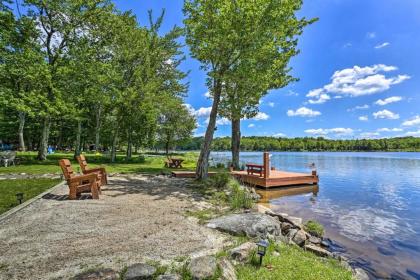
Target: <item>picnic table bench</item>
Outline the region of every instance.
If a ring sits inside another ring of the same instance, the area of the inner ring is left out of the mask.
[[[253,175],[258,174],[261,178],[263,175],[264,167],[263,165],[253,164],[246,164],[247,170],[247,174],[250,175],[250,174]]]
[[[165,160],[165,167],[172,168],[182,168],[183,166],[182,167],[182,162],[184,161],[183,159],[173,158],[167,158],[169,159]]]

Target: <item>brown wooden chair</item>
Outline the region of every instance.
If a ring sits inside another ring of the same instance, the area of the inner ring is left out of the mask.
[[[93,173],[84,175],[76,175],[72,169],[70,161],[67,159],[62,159],[58,162],[63,172],[64,177],[66,180],[69,187],[69,199],[73,200],[77,198],[81,193],[86,192],[91,192],[93,199],[99,199],[99,194],[101,193],[99,181],[97,179],[97,174]]]
[[[76,158],[81,168],[83,174],[90,174],[95,173],[99,174],[101,185],[105,185],[108,184],[107,178],[107,174],[105,168],[101,167],[97,168],[88,168],[87,166],[87,162],[84,155],[80,155],[76,157]]]

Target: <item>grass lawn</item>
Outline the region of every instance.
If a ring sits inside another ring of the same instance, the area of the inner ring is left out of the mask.
[[[16,198],[16,193],[24,192],[24,201],[28,200],[34,197],[52,187],[57,184],[61,180],[57,179],[47,179],[44,178],[40,179],[30,179],[8,180],[0,180],[0,214],[1,214],[18,205]]]
[[[258,256],[255,256],[251,262],[245,265],[241,265],[237,267],[237,275],[240,280],[271,279],[296,280],[294,279],[305,280],[312,280],[317,279],[330,280],[353,280],[351,272],[341,267],[337,261],[332,259],[322,259],[309,252],[307,252],[295,246],[287,245],[275,245],[270,245],[267,255],[264,257],[263,264],[261,268],[258,267]],[[280,252],[280,256],[274,256],[273,253],[276,249]],[[267,268],[271,266],[271,269]]]
[[[117,159],[115,163],[110,163],[108,158],[102,155],[98,156],[92,153],[85,153],[86,158],[90,167],[103,166],[106,168],[107,172],[114,173],[159,173],[163,171],[170,171],[170,169],[164,168],[164,160],[167,158],[163,155],[150,155],[146,154],[134,155],[130,162],[125,162],[125,154],[118,154]],[[36,152],[20,152],[16,155],[22,160],[20,164],[16,166],[12,166],[5,168],[0,166],[0,174],[9,173],[45,174],[46,173],[62,173],[58,165],[58,160],[64,158],[71,160],[75,171],[78,171],[79,166],[76,161],[73,160],[73,153],[56,153],[48,156],[46,161],[40,161],[36,160]],[[190,153],[185,153],[173,155],[175,157],[184,159],[183,165],[184,169],[194,170],[197,158],[197,153],[189,152]]]

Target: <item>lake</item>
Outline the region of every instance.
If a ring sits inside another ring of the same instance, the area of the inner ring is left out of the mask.
[[[365,268],[374,279],[420,279],[420,153],[398,153],[376,152],[372,153],[334,152],[272,152],[271,163],[276,169],[300,172],[310,172],[309,163],[315,163],[320,179],[319,186],[297,187],[258,191],[263,197],[260,203],[265,203],[274,210],[301,217],[305,220],[314,219],[323,224],[326,230],[326,236],[337,243],[336,249],[350,257],[351,261]],[[242,152],[240,158],[242,163],[252,162],[262,164],[262,152]],[[230,152],[212,152],[210,164],[230,161]]]

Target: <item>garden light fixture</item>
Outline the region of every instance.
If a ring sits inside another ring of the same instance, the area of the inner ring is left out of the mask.
[[[268,241],[264,240],[260,240],[256,245],[258,246],[257,251],[257,253],[260,257],[260,266],[262,265],[262,261],[264,256],[266,255],[266,251],[269,244]]]
[[[24,197],[24,193],[16,193],[16,198],[20,205],[21,203],[22,205],[22,201]]]

